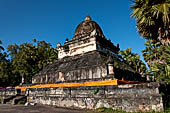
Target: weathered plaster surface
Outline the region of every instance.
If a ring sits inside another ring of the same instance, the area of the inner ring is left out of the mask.
[[[97,78],[101,79],[103,77],[107,76],[107,65],[103,55],[101,55],[97,52],[93,53],[87,53],[82,56],[80,55],[73,57],[64,58],[64,59],[56,61],[56,62],[48,66],[34,76],[33,75],[32,82],[33,83],[54,83],[59,82],[70,81],[75,82],[81,80],[92,80]]]
[[[158,84],[156,83],[145,83],[147,84],[133,85],[128,85],[110,86],[90,87],[78,87],[58,88],[38,89],[31,89],[27,91],[28,97],[28,101],[31,102],[35,102],[40,104],[53,105],[60,107],[72,107],[84,109],[94,109],[102,107],[106,107],[116,109],[121,109],[129,112],[144,111],[159,111],[163,110],[163,104],[161,95],[159,93],[158,88]]]
[[[16,93],[15,89],[0,89],[0,96],[12,96],[16,94]]]

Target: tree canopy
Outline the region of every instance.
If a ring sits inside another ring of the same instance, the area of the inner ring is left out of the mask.
[[[170,25],[169,27],[170,23],[169,18],[170,14],[169,10],[170,6],[170,0],[134,0],[131,9],[133,10],[132,14],[132,18],[133,17],[136,19],[138,31],[141,36],[147,39],[150,39],[159,40],[164,44],[169,44],[170,42],[170,33],[169,35]]]
[[[8,59],[7,61],[7,57],[8,57],[6,52],[4,52],[4,49],[2,45],[2,41],[0,41],[0,84],[1,86],[6,85],[9,83],[9,79],[8,79],[10,75],[10,69],[9,66],[10,68],[10,63]]]
[[[153,40],[149,40],[145,42],[146,48],[142,51],[144,58],[147,63],[149,68],[147,72],[147,74],[154,76],[155,76],[156,80],[160,82],[163,82],[170,83],[170,45],[161,45],[160,42],[158,42]]]
[[[133,11],[131,16],[135,18],[136,19],[138,31],[141,36],[147,40],[145,43],[146,48],[142,51],[144,59],[147,63],[149,68],[147,71],[147,74],[154,76],[155,76],[156,80],[160,82],[162,81],[168,83],[170,83],[170,69],[169,65],[170,49],[170,6],[170,0],[135,0],[132,5],[131,8]]]
[[[35,38],[33,43],[25,43],[18,45],[17,44],[9,45],[7,49],[8,54],[5,52],[0,54],[0,77],[2,78],[0,84],[1,86],[12,85],[12,86],[17,85],[21,82],[22,77],[25,77],[25,82],[27,83],[31,83],[32,76],[42,69],[47,65],[53,62],[57,59],[57,51],[56,49],[51,47],[51,44],[44,41],[36,41]],[[9,53],[10,60],[7,60],[8,55]]]
[[[127,48],[129,49],[122,50],[119,52],[121,57],[125,63],[126,63],[130,66],[137,72],[142,75],[146,72],[146,66],[142,60],[140,60],[140,56],[138,54],[134,53],[132,53],[131,48]]]

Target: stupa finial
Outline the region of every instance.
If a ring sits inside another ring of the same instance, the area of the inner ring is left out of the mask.
[[[88,13],[84,20],[87,21],[91,21],[91,18]]]

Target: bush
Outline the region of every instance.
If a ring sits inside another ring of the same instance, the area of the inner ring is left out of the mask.
[[[25,101],[21,100],[16,104],[25,104]]]
[[[165,108],[165,112],[164,110],[165,113],[170,113],[170,106],[169,108]]]
[[[111,113],[127,113],[125,111],[119,110],[114,110],[111,108],[101,107],[103,108],[98,108],[97,111],[98,112]]]

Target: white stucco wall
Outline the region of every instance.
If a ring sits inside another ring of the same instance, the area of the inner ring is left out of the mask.
[[[64,52],[64,48],[63,47],[59,47],[58,50],[58,57],[59,59],[63,58],[67,56],[72,56],[80,54],[84,54],[84,53],[92,51],[97,50],[96,45],[96,43],[95,38],[92,38],[88,39],[88,41],[82,40],[75,42],[72,43],[68,45],[69,47],[69,51],[68,52]]]

